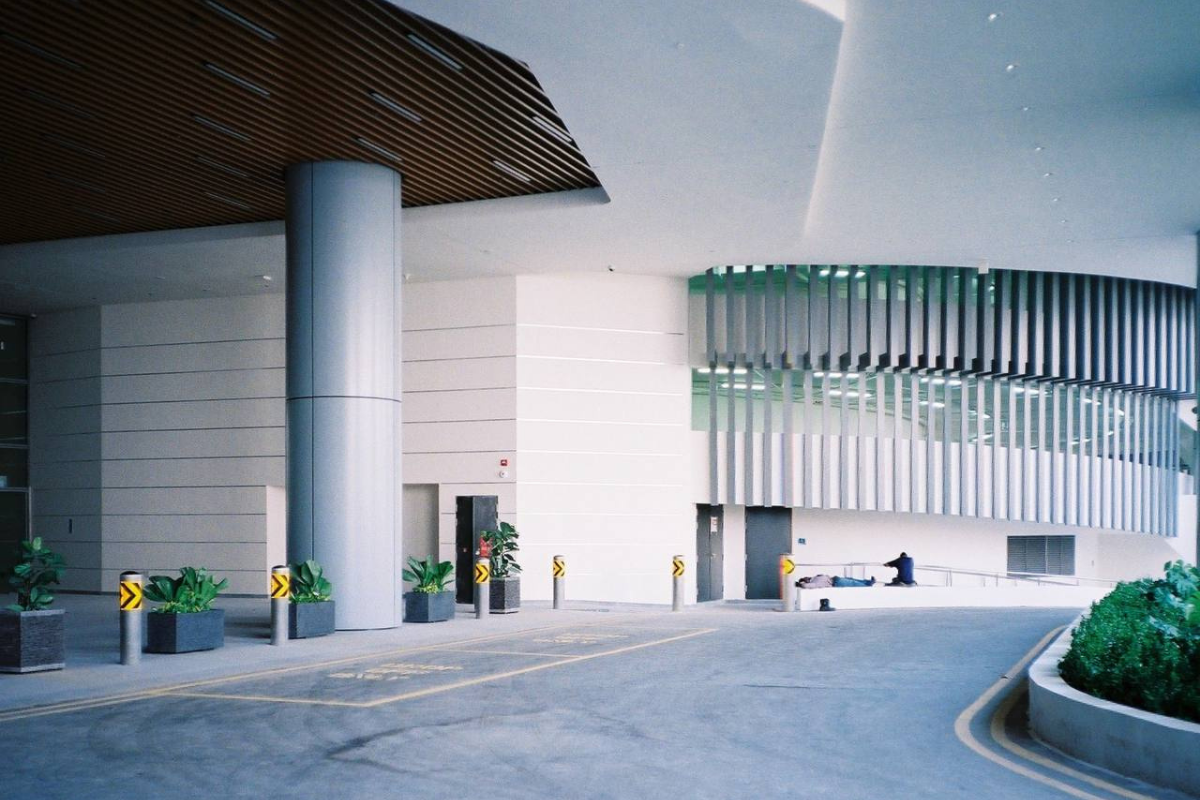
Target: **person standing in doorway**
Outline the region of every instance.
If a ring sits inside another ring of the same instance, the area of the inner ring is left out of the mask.
[[[897,569],[897,576],[887,585],[892,586],[915,586],[916,582],[914,579],[914,559],[905,552],[901,552],[897,558],[884,564],[884,566]]]

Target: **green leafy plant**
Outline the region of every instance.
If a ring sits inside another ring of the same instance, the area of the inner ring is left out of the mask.
[[[228,584],[226,578],[218,582],[203,568],[183,567],[179,577],[161,576],[151,576],[143,592],[148,600],[163,604],[152,610],[163,613],[198,613],[211,610],[213,601]]]
[[[515,557],[515,553],[520,549],[517,541],[519,534],[514,526],[506,522],[501,522],[498,530],[489,530],[481,532],[481,538],[489,542],[491,546],[490,562],[491,574],[494,579],[501,579],[511,577],[521,572],[521,568]]]
[[[323,575],[323,569],[317,561],[311,559],[299,564],[290,565],[291,573],[291,600],[295,603],[313,603],[326,602],[332,599],[332,584]]]
[[[8,578],[8,582],[17,592],[17,603],[6,607],[14,612],[46,610],[55,598],[48,587],[60,582],[64,561],[62,557],[45,546],[41,537],[36,537],[31,541],[21,542],[21,561],[13,568],[12,573]]]
[[[435,563],[433,556],[429,556],[423,562],[411,557],[407,558],[408,568],[403,571],[403,579],[417,584],[413,590],[419,593],[434,594],[446,591],[445,586],[454,570],[452,563],[448,561]]]
[[[1103,699],[1186,720],[1200,722],[1200,569],[1177,561],[1164,565],[1164,578],[1119,584],[1111,593],[1096,603],[1074,632],[1071,647],[1059,666],[1062,677],[1071,686]]]

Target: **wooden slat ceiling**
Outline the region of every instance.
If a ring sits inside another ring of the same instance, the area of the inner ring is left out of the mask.
[[[70,2],[66,0],[0,0],[0,78],[4,99],[0,130],[0,243],[274,220],[285,216],[284,167],[297,162],[342,159],[383,163],[402,172],[405,207],[517,196],[600,186],[595,175],[527,65],[381,0],[131,0],[127,2]]]

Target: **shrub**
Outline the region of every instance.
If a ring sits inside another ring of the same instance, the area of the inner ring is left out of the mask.
[[[323,575],[323,569],[317,561],[311,559],[299,564],[290,565],[291,575],[291,603],[315,603],[329,601],[332,597],[332,584]]]
[[[153,611],[164,613],[197,613],[211,610],[213,601],[228,583],[224,578],[218,583],[204,568],[183,567],[178,578],[166,576],[151,576],[144,592],[147,599],[163,604]]]
[[[521,572],[521,568],[514,554],[520,549],[517,541],[519,534],[512,524],[505,522],[501,522],[498,529],[483,531],[480,536],[491,544],[490,563],[491,576],[496,579],[501,579],[511,577]]]
[[[13,569],[7,581],[17,592],[17,603],[6,607],[15,612],[46,610],[55,598],[48,587],[60,582],[64,561],[60,555],[45,547],[41,537],[37,537],[30,541],[21,542],[20,547],[22,560]]]
[[[1076,629],[1070,649],[1059,665],[1062,677],[1071,686],[1099,698],[1177,718],[1200,722],[1200,571],[1179,561],[1165,565],[1165,578],[1118,584],[1114,591],[1094,604]]]
[[[453,564],[449,561],[435,563],[433,556],[429,556],[423,562],[411,557],[407,558],[408,568],[403,571],[403,579],[417,583],[413,590],[418,593],[435,594],[445,591],[445,585],[453,572]]]

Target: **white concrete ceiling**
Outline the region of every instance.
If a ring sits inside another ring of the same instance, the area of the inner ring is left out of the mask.
[[[401,5],[529,63],[602,181],[607,194],[597,191],[414,209],[406,212],[403,233],[406,270],[414,281],[480,275],[579,270],[691,275],[725,263],[925,263],[1087,271],[1193,283],[1196,269],[1195,231],[1200,227],[1200,4],[1194,0],[990,0],[849,0],[843,13],[834,0],[727,0],[699,3],[688,0],[396,0]],[[269,224],[0,247],[0,308],[21,312],[111,302],[280,291],[283,284],[282,225]]]

